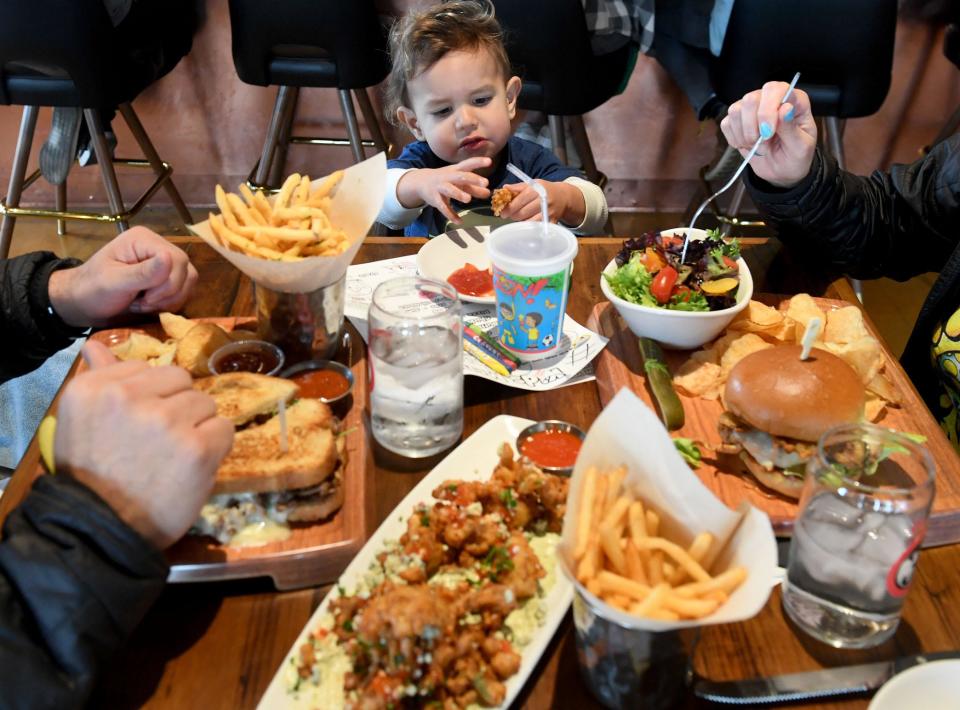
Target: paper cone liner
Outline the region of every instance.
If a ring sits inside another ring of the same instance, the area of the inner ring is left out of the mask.
[[[743,514],[728,509],[700,480],[679,455],[668,433],[654,413],[631,391],[623,389],[613,399],[591,426],[576,463],[572,477],[560,548],[561,565],[583,595],[604,611],[604,618],[629,628],[656,631],[740,621],[756,615],[768,600],[777,566],[776,542],[768,516],[752,506],[744,506]],[[606,604],[574,579],[571,555],[579,516],[580,493],[587,468],[595,465],[600,473],[611,471],[621,465],[628,467],[623,487],[631,491],[661,516],[661,535],[686,548],[699,532],[708,531],[714,535],[720,552],[708,571],[715,575],[734,566],[747,568],[747,578],[713,614],[700,619],[671,622],[635,616]]]
[[[207,220],[187,227],[255,282],[273,290],[289,293],[311,292],[338,281],[346,272],[381,208],[386,187],[386,158],[382,152],[360,163],[347,168],[343,178],[331,196],[330,221],[336,227],[345,231],[350,246],[346,251],[336,256],[310,256],[300,261],[282,262],[247,255],[224,247],[215,236]],[[324,178],[318,178],[311,183],[314,190]]]

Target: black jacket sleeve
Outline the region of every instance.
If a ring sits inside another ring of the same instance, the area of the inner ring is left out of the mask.
[[[41,476],[25,500],[7,517],[0,546],[0,705],[4,708],[56,708],[83,707],[90,694],[98,671],[122,645],[162,590],[169,569],[160,553],[116,516],[106,503],[89,489],[67,476]]]
[[[815,263],[835,265],[854,278],[873,278],[884,276],[904,280],[923,272],[940,271],[956,247],[958,238],[957,219],[960,211],[960,135],[939,144],[924,158],[908,165],[896,165],[887,173],[878,171],[867,177],[860,177],[838,169],[836,161],[817,152],[810,173],[800,184],[788,190],[778,190],[748,171],[747,186],[756,205],[776,230],[781,240],[805,254]]]
[[[63,322],[50,307],[48,284],[51,273],[57,269],[73,267],[81,263],[73,259],[58,259],[52,252],[34,252],[10,259],[0,260],[0,342],[4,343],[0,351],[0,381],[4,381],[36,369],[52,354],[67,346],[76,338],[83,334],[84,330],[70,327]]]

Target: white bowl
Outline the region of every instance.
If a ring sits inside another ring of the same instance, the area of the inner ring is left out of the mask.
[[[890,710],[915,707],[927,710],[938,710],[958,707],[957,677],[960,672],[960,660],[940,660],[918,665],[894,676],[880,689],[869,704],[868,710]]]
[[[602,292],[615,307],[633,333],[639,337],[648,337],[657,341],[666,348],[679,349],[691,349],[699,347],[717,337],[726,327],[747,305],[753,294],[753,279],[746,263],[741,257],[738,262],[740,283],[735,305],[724,310],[699,312],[673,310],[638,305],[620,298],[614,294],[603,274],[599,277]],[[692,239],[703,239],[706,235],[705,230],[682,228],[662,230],[663,234],[682,236],[689,231]],[[613,259],[604,269],[604,274],[616,272],[617,266]]]

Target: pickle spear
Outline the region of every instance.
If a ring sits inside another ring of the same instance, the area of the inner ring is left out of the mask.
[[[685,418],[682,404],[673,386],[671,374],[667,366],[664,354],[659,344],[650,338],[641,337],[638,342],[648,385],[659,410],[661,418],[668,430],[676,430],[683,426]]]

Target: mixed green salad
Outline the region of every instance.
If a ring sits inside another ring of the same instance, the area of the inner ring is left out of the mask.
[[[735,304],[740,281],[737,260],[740,256],[739,242],[735,239],[726,242],[716,230],[709,230],[704,240],[690,240],[682,263],[683,237],[657,232],[648,232],[637,238],[625,240],[615,259],[618,268],[611,274],[605,272],[604,276],[616,296],[634,304],[675,310],[700,311],[722,310]]]

